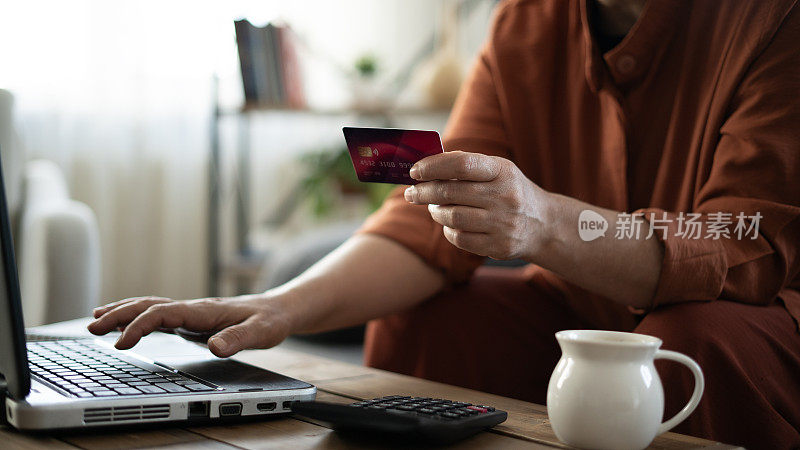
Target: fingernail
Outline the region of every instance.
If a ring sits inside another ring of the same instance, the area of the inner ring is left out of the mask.
[[[228,346],[227,342],[221,337],[213,337],[209,339],[208,344],[211,345],[213,344],[220,352],[224,352],[227,350]]]
[[[409,202],[414,202],[414,197],[416,193],[416,188],[413,186],[411,186],[405,189],[404,196],[405,200]]]
[[[410,177],[416,180],[420,179],[420,171],[416,164],[412,166],[409,172]]]

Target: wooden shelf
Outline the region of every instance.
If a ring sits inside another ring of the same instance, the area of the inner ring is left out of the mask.
[[[219,114],[224,116],[235,115],[260,114],[276,113],[289,114],[330,116],[349,115],[374,116],[426,115],[446,115],[450,113],[450,109],[406,108],[380,107],[368,108],[292,108],[287,106],[275,105],[245,105],[241,107],[232,109],[220,109]]]
[[[355,122],[378,122],[389,128],[399,120],[410,118],[427,118],[446,119],[450,112],[450,108],[399,107],[388,104],[373,107],[293,108],[285,105],[247,104],[237,107],[224,107],[220,104],[218,79],[214,78],[212,85],[214,104],[209,146],[208,191],[207,221],[208,225],[208,296],[220,296],[220,282],[233,283],[236,294],[248,292],[259,273],[261,261],[257,255],[253,255],[249,244],[250,188],[249,166],[250,162],[250,127],[261,118],[269,119],[271,115],[280,116],[347,118]],[[222,167],[223,152],[220,137],[220,123],[227,118],[239,123],[235,147],[238,179],[235,185],[237,199],[235,213],[236,251],[232,258],[226,260],[221,253],[222,231],[221,227],[223,174]]]

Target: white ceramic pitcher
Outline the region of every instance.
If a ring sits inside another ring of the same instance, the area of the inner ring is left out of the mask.
[[[547,396],[547,408],[550,422],[556,435],[562,442],[576,447],[598,449],[641,449],[647,447],[656,436],[669,430],[684,420],[698,405],[704,389],[704,378],[698,363],[683,354],[659,349],[662,343],[661,339],[641,334],[594,330],[567,330],[555,333],[563,354],[550,379]],[[695,378],[695,387],[691,398],[684,408],[672,418],[662,423],[664,396],[660,379],[654,367],[654,359],[669,359],[685,365],[691,370]]]

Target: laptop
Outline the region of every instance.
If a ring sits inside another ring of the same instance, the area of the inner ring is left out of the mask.
[[[170,334],[158,332],[144,338],[134,351],[123,351],[113,348],[113,338],[74,338],[25,334],[18,278],[2,174],[0,165],[0,240],[3,266],[0,272],[0,393],[0,418],[19,430],[44,430],[101,427],[166,422],[204,422],[287,413],[293,400],[314,400],[317,389],[310,384],[231,359],[218,359],[203,346]]]

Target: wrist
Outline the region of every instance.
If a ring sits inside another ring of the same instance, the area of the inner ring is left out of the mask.
[[[302,326],[299,322],[303,315],[297,310],[302,304],[296,300],[296,295],[290,290],[279,287],[261,293],[243,296],[257,308],[261,310],[265,310],[270,316],[284,323],[287,327],[290,334],[295,334],[301,331]]]
[[[563,213],[563,197],[559,195],[542,190],[539,197],[537,216],[536,218],[537,224],[533,228],[534,235],[532,248],[528,256],[527,261],[541,266],[544,259],[551,252],[557,241],[561,239],[559,231],[561,226],[560,224]]]

